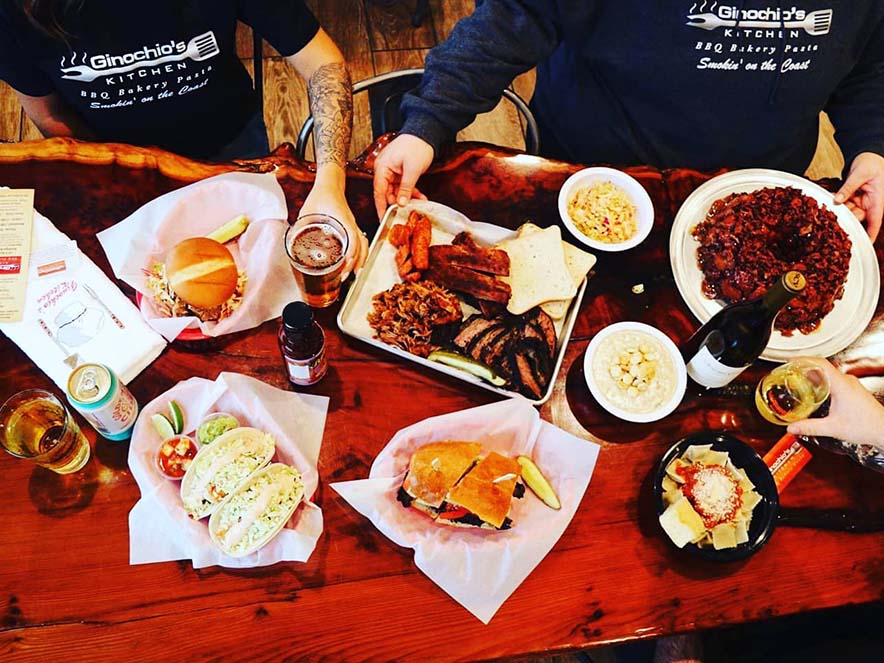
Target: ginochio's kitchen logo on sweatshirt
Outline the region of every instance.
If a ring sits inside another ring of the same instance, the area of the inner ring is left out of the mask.
[[[186,42],[173,40],[142,47],[136,50],[120,54],[103,54],[91,55],[73,53],[69,60],[66,55],[61,61],[62,78],[84,82],[90,82],[98,78],[123,74],[137,69],[162,67],[171,63],[189,60],[200,62],[216,56],[220,52],[214,32],[210,31],[193,38]]]
[[[814,36],[822,36],[830,33],[833,16],[833,9],[822,9],[809,12],[794,6],[788,7],[744,8],[715,1],[703,0],[702,4],[695,2],[687,12],[687,25],[709,31],[723,29],[726,36],[735,36],[747,33],[751,36],[766,37],[778,37],[784,30],[787,37],[796,38],[803,34]]]

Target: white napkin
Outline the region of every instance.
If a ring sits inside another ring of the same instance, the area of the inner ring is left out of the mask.
[[[97,362],[109,366],[125,384],[131,381],[161,353],[167,343],[146,324],[137,308],[74,242],[61,232],[45,217],[35,210],[25,312],[21,322],[0,324],[0,330],[18,345],[61,389],[65,389],[74,362],[65,363],[65,359],[77,354],[80,362]]]
[[[538,412],[524,399],[518,398],[424,420],[398,432],[375,459],[368,479],[330,484],[340,495],[396,544],[415,549],[414,563],[432,580],[486,625],[503,603],[549,552],[569,524],[588,486],[600,450],[597,444],[580,439],[540,419]],[[484,453],[495,451],[509,456],[526,455],[531,457],[544,473],[559,496],[563,508],[557,512],[546,506],[528,489],[523,499],[514,499],[510,516],[514,524],[511,530],[498,531],[450,527],[433,523],[424,515],[402,506],[396,499],[412,452],[419,446],[437,440],[466,440],[482,442]]]
[[[197,328],[206,336],[216,336],[252,328],[279,316],[286,304],[302,298],[291,271],[284,247],[284,235],[288,225],[288,213],[283,191],[273,174],[229,173],[210,178],[169,193],[153,200],[116,225],[99,233],[98,236],[116,276],[144,295],[140,307],[148,323],[170,341],[186,328]],[[184,239],[207,235],[228,221],[244,213],[251,222],[245,233],[236,241],[227,244],[238,266],[247,276],[243,304],[228,318],[219,322],[201,322],[194,316],[174,318],[163,317],[156,309],[146,283],[146,275],[155,263],[163,261],[168,250]]]
[[[295,393],[277,389],[253,378],[234,373],[221,373],[215,382],[195,377],[180,383],[145,406],[134,428],[128,456],[129,466],[141,492],[141,498],[129,513],[130,565],[191,558],[195,569],[213,565],[237,568],[265,566],[281,561],[305,561],[310,557],[323,530],[322,511],[309,500],[318,486],[317,466],[328,405],[328,397]],[[292,519],[276,538],[260,550],[241,558],[228,557],[213,545],[208,532],[207,520],[193,521],[185,514],[180,497],[180,482],[165,479],[156,467],[156,453],[162,441],[149,418],[157,412],[167,412],[169,400],[175,400],[182,407],[185,417],[184,430],[191,433],[208,413],[221,411],[233,414],[243,426],[250,426],[271,434],[277,440],[274,460],[291,465],[300,471],[305,485],[305,503],[298,507]]]

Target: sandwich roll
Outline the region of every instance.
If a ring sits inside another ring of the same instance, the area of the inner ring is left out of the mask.
[[[481,451],[481,445],[474,442],[442,441],[426,444],[415,451],[410,460],[408,473],[403,482],[403,489],[420,505],[437,508],[443,503],[450,488],[454,486],[476,461]]]
[[[181,483],[181,498],[186,512],[191,518],[200,519],[211,514],[223,499],[229,495],[253,473],[267,464],[275,453],[275,442],[272,436],[256,429],[241,427],[230,430],[219,437],[210,445],[202,447],[192,461]]]
[[[513,497],[521,475],[521,467],[518,461],[495,452],[491,452],[476,464],[449,492],[447,500],[450,505],[467,510],[482,522],[479,526],[486,524],[496,529],[505,529]],[[460,525],[456,519],[443,518],[443,513],[438,520],[444,524]]]
[[[521,465],[515,460],[495,452],[481,458],[481,444],[472,442],[443,441],[423,445],[412,454],[407,472],[396,498],[404,507],[415,509],[427,515],[437,523],[457,527],[476,527],[500,530],[509,529],[512,525],[509,513],[513,497],[522,498],[525,486],[521,484]]]
[[[225,246],[211,239],[203,237],[196,237],[182,241],[170,250],[165,261],[166,276],[170,287],[180,299],[193,307],[204,309],[211,309],[222,305],[233,295],[236,289],[238,277],[238,270],[232,255]]]
[[[304,485],[299,472],[290,466],[280,463],[273,463],[254,473],[219,505],[209,520],[209,531],[212,541],[226,554],[233,557],[242,557],[256,551],[268,543],[283,529],[304,496]]]

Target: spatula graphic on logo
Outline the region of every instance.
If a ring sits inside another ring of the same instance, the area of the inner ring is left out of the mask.
[[[171,55],[149,60],[138,61],[132,64],[120,67],[98,70],[85,65],[80,65],[66,68],[61,70],[62,78],[86,82],[90,82],[100,77],[122,74],[138,69],[187,59],[191,59],[197,62],[213,57],[220,52],[214,33],[210,31],[190,40],[185,51],[179,54]]]
[[[832,24],[833,9],[812,11],[804,19],[799,21],[753,20],[731,20],[723,19],[712,13],[691,14],[687,16],[688,21],[687,25],[707,30],[712,30],[722,27],[757,28],[774,29],[778,28],[791,29],[802,29],[811,36],[818,36],[828,34]]]

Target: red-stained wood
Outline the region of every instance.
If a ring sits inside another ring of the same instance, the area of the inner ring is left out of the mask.
[[[608,416],[594,404],[582,377],[582,358],[589,339],[604,325],[628,318],[651,322],[679,341],[697,325],[676,292],[667,260],[668,229],[677,205],[709,175],[638,168],[631,171],[651,193],[658,214],[651,238],[637,250],[615,257],[599,256],[552,400],[541,409],[542,416],[574,434],[603,444],[595,475],[574,520],[551,552],[485,627],[415,569],[410,551],[394,545],[328,487],[328,482],[366,477],[373,458],[397,429],[426,417],[491,402],[496,397],[342,336],[335,328],[336,306],[317,315],[327,332],[330,373],[308,392],[329,396],[330,404],[319,467],[322,482],[314,499],[323,509],[326,528],[310,561],[251,570],[193,569],[188,562],[128,566],[127,514],[140,495],[126,465],[126,446],[101,440],[83,423],[94,445],[94,459],[77,475],[65,478],[0,455],[0,498],[5,514],[0,523],[0,660],[139,660],[312,661],[481,660],[553,652],[731,624],[882,598],[884,591],[884,534],[851,534],[782,527],[756,556],[742,563],[720,566],[678,553],[662,538],[655,521],[648,479],[661,455],[677,438],[707,428],[729,430],[764,452],[783,431],[760,420],[749,397],[729,400],[689,395],[672,416],[656,424],[631,425]],[[312,182],[312,173],[285,145],[263,160],[224,165],[197,163],[157,151],[56,139],[36,143],[0,146],[0,185],[36,188],[36,207],[72,236],[105,271],[110,269],[94,235],[157,196],[191,182],[229,170],[276,171],[292,211],[298,209]],[[520,156],[473,143],[451,151],[421,182],[426,194],[475,218],[515,227],[529,217],[544,226],[558,221],[555,203],[558,187],[577,166]],[[190,376],[214,378],[223,370],[247,373],[283,389],[287,385],[275,341],[276,322],[199,347],[173,345],[130,386],[142,404]],[[884,503],[884,478],[820,451],[782,497],[783,506],[879,511]],[[0,399],[30,386],[54,388],[16,346],[0,338]],[[883,311],[881,306],[868,333],[838,358],[862,375],[884,376]],[[369,157],[352,170],[347,194],[359,223],[370,233],[377,226],[370,197]],[[739,379],[751,385],[767,367],[761,364]],[[645,284],[645,295],[631,294],[634,283]]]

